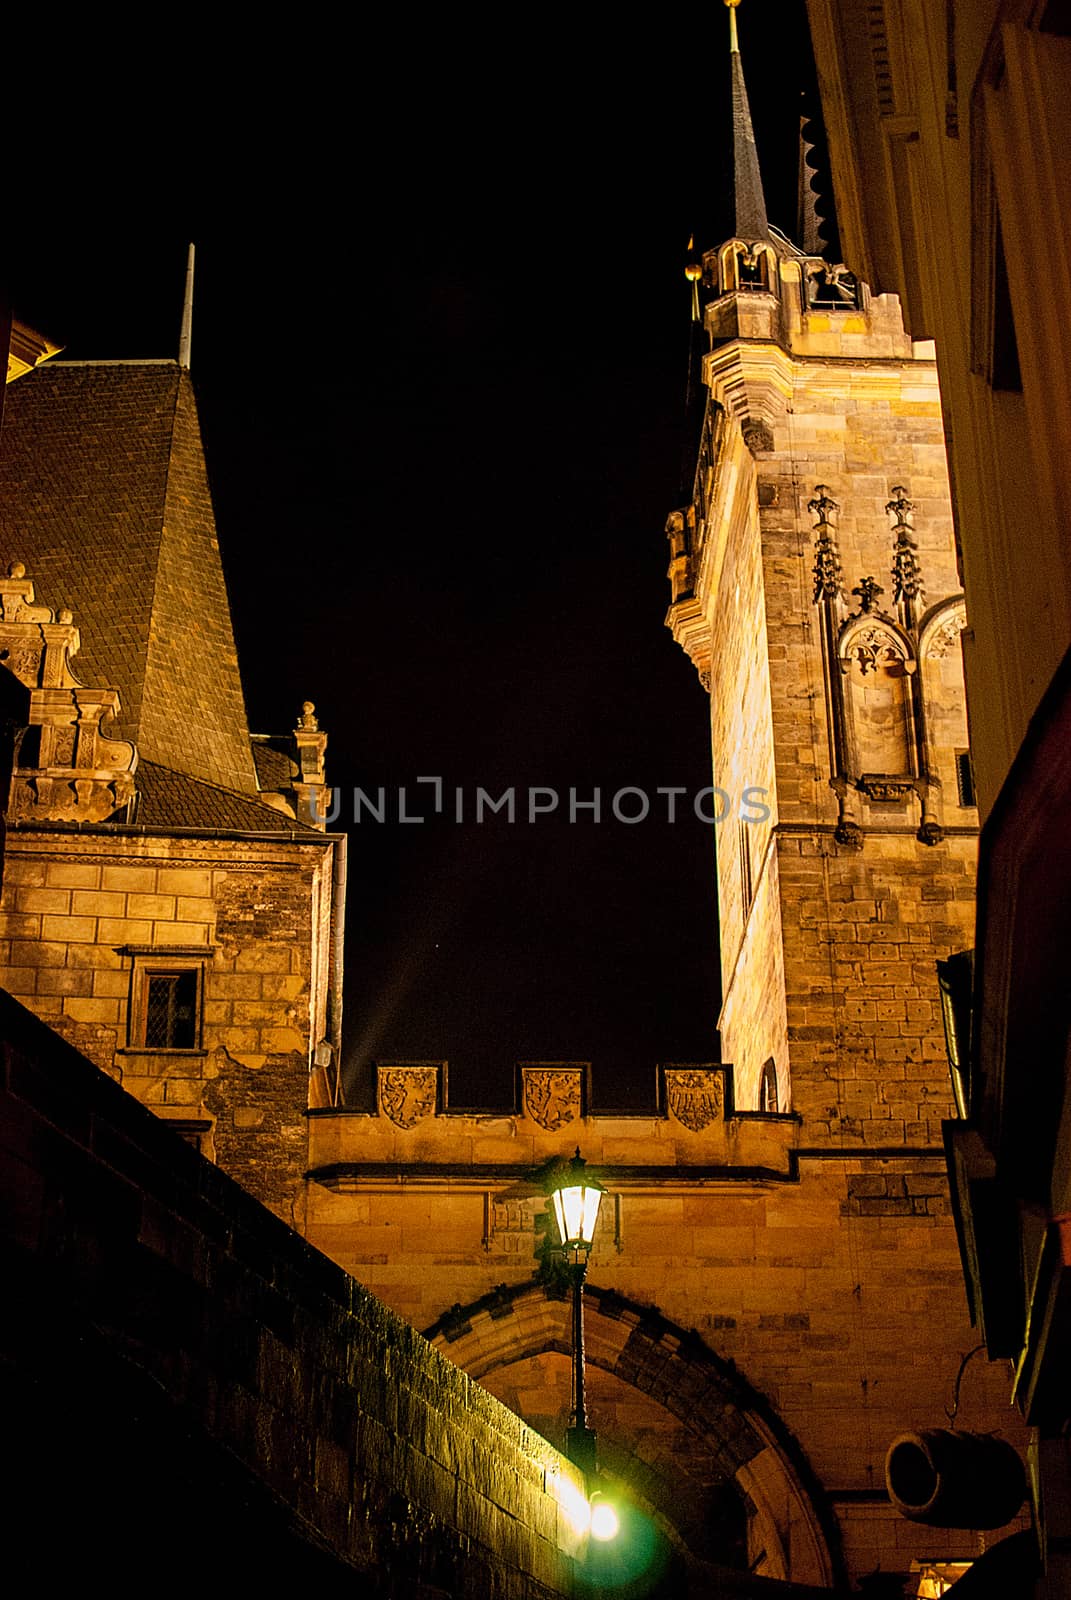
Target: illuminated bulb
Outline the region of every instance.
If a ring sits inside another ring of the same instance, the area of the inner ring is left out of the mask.
[[[619,1519],[612,1505],[601,1499],[596,1499],[592,1502],[590,1532],[593,1539],[604,1542],[611,1540],[616,1536],[619,1530]]]

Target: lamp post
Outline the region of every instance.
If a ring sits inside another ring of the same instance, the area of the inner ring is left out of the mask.
[[[589,1477],[596,1472],[596,1433],[587,1426],[583,1308],[583,1290],[588,1261],[593,1242],[603,1186],[587,1174],[578,1146],[575,1156],[557,1175],[551,1194],[561,1247],[568,1263],[573,1292],[572,1318],[573,1326],[573,1403],[572,1424],[566,1431],[566,1454],[573,1463]]]

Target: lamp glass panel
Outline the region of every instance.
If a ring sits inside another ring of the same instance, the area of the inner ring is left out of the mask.
[[[575,1186],[556,1190],[553,1195],[556,1222],[563,1247],[578,1246],[590,1247],[593,1242],[602,1190],[585,1186]]]

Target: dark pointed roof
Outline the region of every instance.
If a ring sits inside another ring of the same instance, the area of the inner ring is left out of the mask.
[[[732,105],[734,162],[735,236],[750,242],[769,237],[769,226],[758,158],[736,29],[735,5],[738,0],[726,0],[730,4]]]
[[[150,362],[54,362],[29,374],[9,389],[0,446],[0,562],[23,561],[43,604],[72,609],[83,645],[71,665],[81,681],[119,689],[123,709],[114,736],[134,740],[144,761],[249,795],[258,792],[237,659],[191,380],[173,361]]]

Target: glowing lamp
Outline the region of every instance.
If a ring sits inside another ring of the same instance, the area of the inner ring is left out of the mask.
[[[603,1186],[588,1175],[578,1147],[574,1158],[558,1172],[550,1192],[561,1248],[567,1257],[572,1254],[570,1272],[573,1290],[573,1399],[572,1424],[566,1431],[566,1455],[590,1478],[597,1472],[596,1435],[587,1425],[584,1346],[583,1291],[588,1259],[593,1244]]]
[[[584,1162],[578,1151],[564,1171],[559,1184],[552,1192],[552,1199],[561,1247],[566,1250],[590,1251],[594,1238],[603,1187],[586,1175]]]

